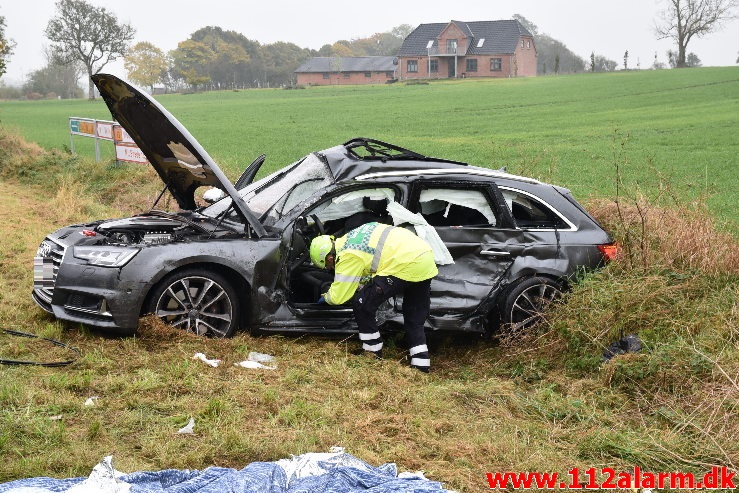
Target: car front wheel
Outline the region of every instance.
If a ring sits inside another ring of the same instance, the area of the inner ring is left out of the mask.
[[[549,305],[562,296],[562,285],[554,280],[543,277],[530,277],[515,283],[507,292],[503,301],[501,312],[502,322],[514,331],[519,331],[530,327],[542,319],[542,315]]]
[[[171,326],[201,335],[216,337],[230,337],[238,326],[239,316],[239,309],[236,292],[229,281],[220,274],[199,269],[190,269],[171,273],[159,283],[150,296],[149,311]]]

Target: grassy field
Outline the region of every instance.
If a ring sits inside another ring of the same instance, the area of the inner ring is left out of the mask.
[[[424,470],[427,476],[463,493],[487,490],[486,471],[567,471],[573,467],[705,472],[714,465],[739,468],[739,250],[736,237],[738,69],[728,68],[495,81],[464,81],[414,86],[315,88],[299,91],[266,90],[161,97],[163,102],[234,176],[245,162],[266,151],[272,167],[359,134],[380,138],[431,154],[533,175],[571,187],[624,246],[623,259],[581,281],[540,327],[523,336],[484,340],[436,334],[432,340],[433,374],[423,376],[401,364],[403,349],[390,340],[385,361],[375,362],[350,355],[357,339],[239,335],[229,340],[205,340],[144,320],[136,337],[119,339],[53,320],[31,302],[32,258],[43,235],[59,226],[92,218],[119,216],[149,206],[159,187],[150,170],[137,166],[118,167],[65,153],[67,116],[110,118],[100,101],[0,103],[0,236],[0,326],[55,338],[81,349],[75,364],[62,368],[0,366],[0,482],[32,476],[84,477],[103,456],[113,454],[117,468],[124,471],[223,466],[240,468],[252,461],[273,460],[339,445],[369,463],[397,462],[400,470]],[[0,334],[0,358],[53,361],[71,354],[41,341]],[[627,333],[638,333],[645,350],[603,363],[600,355],[610,342]],[[275,355],[279,368],[272,372],[234,368],[251,350]],[[191,358],[195,351],[225,360],[218,369]],[[176,435],[192,416],[196,435]],[[621,180],[619,202],[613,201],[617,178]],[[83,405],[92,396],[99,397],[93,406]]]
[[[530,175],[571,188],[577,197],[612,197],[615,191],[615,164],[620,164],[625,185],[661,200],[676,197],[689,201],[705,197],[712,212],[734,232],[739,232],[736,210],[739,157],[739,67],[650,71],[502,80],[465,80],[416,85],[320,87],[289,91],[277,89],[162,96],[158,99],[184,124],[232,177],[261,152],[269,157],[264,172],[280,167],[314,150],[326,148],[359,135],[396,143],[423,153],[492,168],[507,166],[511,172]],[[111,119],[102,100],[0,102],[0,121],[46,148],[69,146],[68,116]],[[89,141],[77,137],[74,144],[89,155],[94,155]]]

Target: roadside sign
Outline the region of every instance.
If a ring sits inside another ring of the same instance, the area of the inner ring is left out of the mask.
[[[148,160],[144,154],[127,132],[116,122],[86,118],[70,117],[69,124],[71,147],[72,154],[75,152],[73,135],[77,135],[87,137],[91,137],[95,139],[95,152],[97,161],[101,161],[99,141],[113,141],[117,162],[127,162],[148,164]]]
[[[91,119],[74,118],[70,118],[70,133],[77,135],[81,135],[91,137],[95,137],[95,120]]]
[[[97,137],[103,140],[114,141],[113,132],[114,122],[96,121],[95,124]]]
[[[120,142],[115,142],[116,160],[124,162],[129,162],[147,164],[148,160],[142,151],[135,144],[131,144]]]
[[[128,133],[120,125],[116,124],[113,127],[114,141],[117,142],[135,144],[135,143]]]

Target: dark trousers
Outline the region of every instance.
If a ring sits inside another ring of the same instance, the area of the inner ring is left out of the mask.
[[[383,343],[376,320],[376,312],[382,303],[392,297],[403,293],[403,302],[404,328],[411,358],[411,366],[427,369],[431,366],[424,328],[424,324],[430,312],[430,287],[431,279],[418,282],[410,282],[391,276],[375,276],[367,285],[362,288],[354,298],[353,307],[355,318],[358,325],[360,338],[364,350],[379,353],[382,349]]]

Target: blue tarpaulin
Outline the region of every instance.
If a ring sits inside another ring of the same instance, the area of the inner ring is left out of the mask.
[[[391,463],[374,467],[344,452],[331,453],[310,453],[274,462],[254,462],[239,470],[230,468],[210,467],[204,470],[165,470],[154,472],[137,472],[124,474],[114,470],[110,457],[106,457],[93,470],[89,477],[58,479],[44,477],[24,479],[0,484],[0,493],[223,493],[351,493],[360,492],[383,493],[438,493],[447,492],[440,483],[428,480],[418,473],[398,475],[396,465]]]

